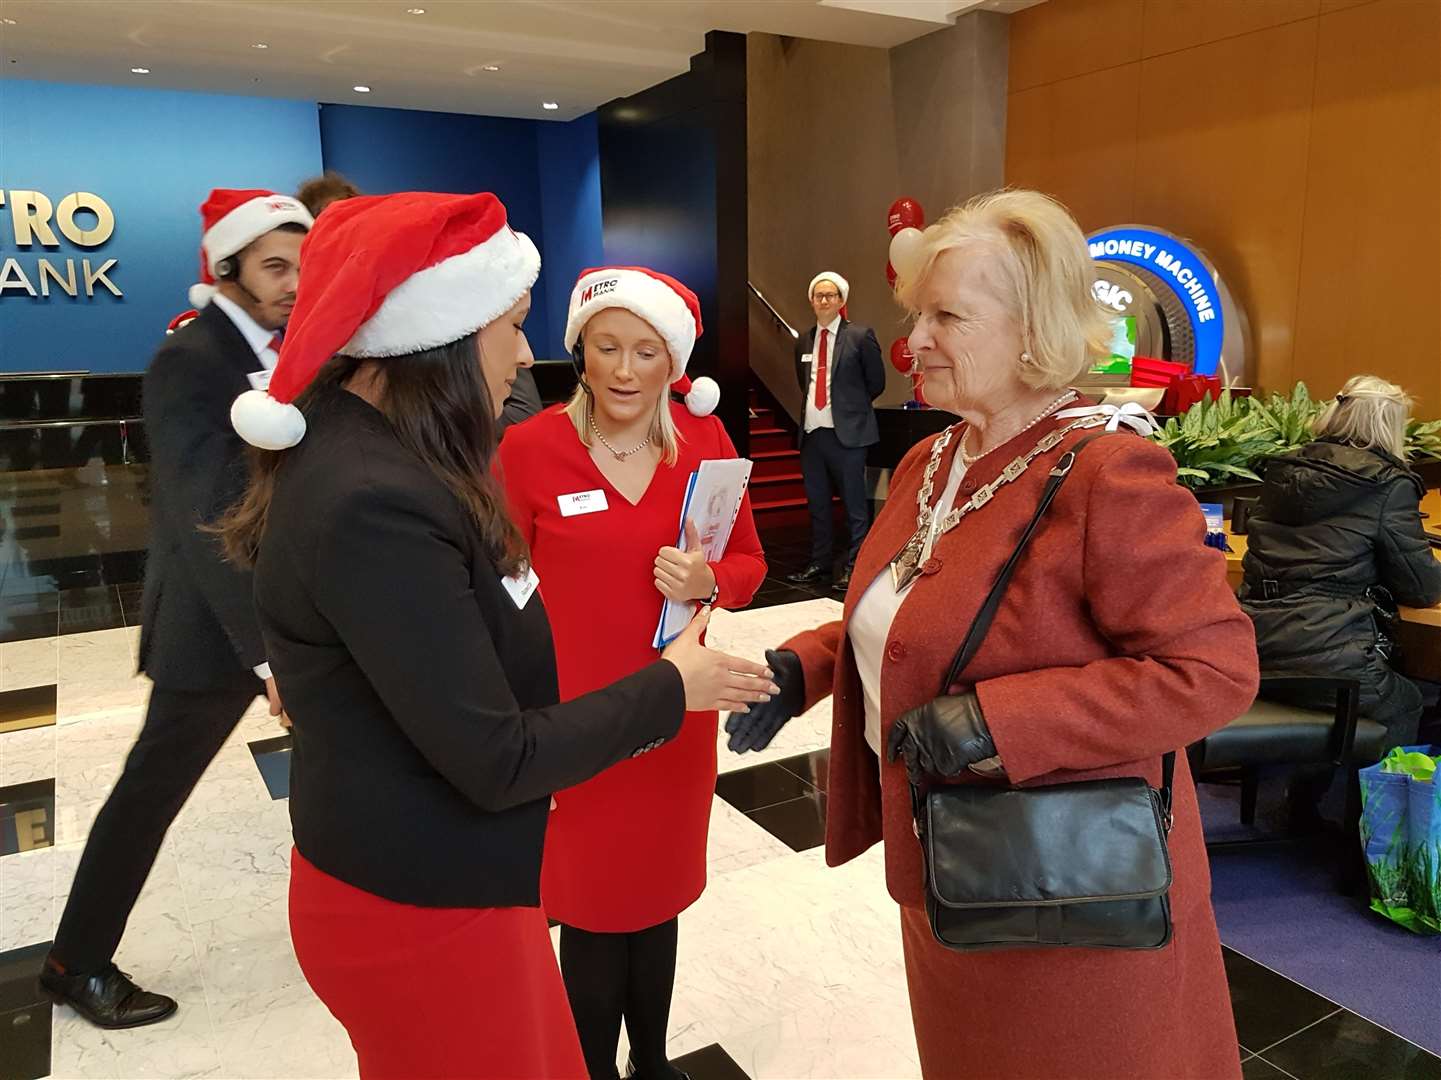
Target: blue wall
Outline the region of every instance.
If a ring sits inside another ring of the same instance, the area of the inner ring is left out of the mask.
[[[324,167],[338,169],[371,194],[398,190],[493,191],[505,202],[514,226],[530,234],[543,254],[528,331],[537,357],[563,358],[562,334],[570,284],[581,267],[601,262],[601,209],[595,115],[561,123],[396,110],[150,90],[2,81],[0,91],[0,189],[39,189],[55,202],[75,190],[93,191],[106,199],[117,216],[116,234],[99,249],[78,249],[61,237],[61,249],[15,248],[7,205],[0,209],[0,261],[14,255],[38,287],[37,259],[90,258],[94,267],[112,256],[120,261],[110,276],[126,295],[120,300],[99,286],[96,297],[72,299],[52,287],[49,299],[33,299],[10,288],[0,298],[0,371],[71,370],[142,371],[172,316],[187,307],[185,293],[199,269],[199,206],[212,186],[268,187],[287,192]]]
[[[314,103],[214,95],[0,80],[0,185],[8,194],[0,214],[0,260],[15,257],[38,290],[38,258],[45,257],[62,268],[66,258],[89,259],[94,268],[113,257],[119,264],[107,275],[125,295],[119,299],[99,285],[93,298],[71,298],[52,285],[50,298],[30,298],[23,290],[7,289],[0,297],[0,371],[68,370],[136,371],[144,368],[171,318],[187,307],[186,293],[199,271],[200,204],[213,186],[270,187],[288,192],[322,165],[319,130]],[[56,230],[60,248],[16,247],[11,224],[9,190],[38,189],[56,203],[73,191],[91,191],[105,199],[117,218],[114,236],[97,249],[75,247]]]
[[[544,256],[549,276],[548,354],[556,359],[566,356],[563,334],[571,287],[582,269],[603,263],[600,172],[598,150],[597,114],[591,113],[566,123],[541,124],[537,129],[540,166],[539,175],[545,230]]]

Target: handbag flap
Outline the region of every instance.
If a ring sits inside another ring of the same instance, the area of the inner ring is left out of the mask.
[[[971,784],[931,789],[925,796],[925,835],[932,895],[944,907],[959,908],[1054,904],[1160,896],[1170,887],[1172,875],[1159,794],[1140,778],[1121,778],[1017,789]]]

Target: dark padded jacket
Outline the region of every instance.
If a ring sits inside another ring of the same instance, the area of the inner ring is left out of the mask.
[[[1404,606],[1428,606],[1441,601],[1441,564],[1433,555],[1422,527],[1418,503],[1425,490],[1414,472],[1387,454],[1323,439],[1267,462],[1260,503],[1248,520],[1241,604],[1256,624],[1258,652],[1264,669],[1353,676],[1362,680],[1364,698],[1386,697],[1388,683],[1395,678],[1377,641],[1378,586]]]

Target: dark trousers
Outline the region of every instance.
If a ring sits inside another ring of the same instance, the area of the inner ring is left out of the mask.
[[[145,722],[119,779],[92,826],[51,953],[69,972],[93,972],[109,964],[120,942],[130,914],[150,872],[166,833],[199,779],[257,695],[261,685],[257,680],[252,688],[197,692],[184,692],[155,687],[150,696]]]
[[[845,566],[853,566],[870,523],[870,509],[866,491],[866,447],[854,448],[843,446],[832,428],[819,428],[804,435],[801,446],[801,459],[803,478],[811,520],[811,557],[813,562],[830,567],[834,556],[834,530],[832,514],[832,497],[838,491],[844,504],[850,535]]]

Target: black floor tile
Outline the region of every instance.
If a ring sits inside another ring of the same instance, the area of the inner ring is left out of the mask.
[[[776,763],[798,776],[810,786],[822,791],[828,791],[828,770],[830,749],[823,749],[781,760]]]
[[[687,1075],[693,1080],[751,1080],[748,1074],[716,1043],[672,1061],[674,1067]]]
[[[62,590],[59,594],[59,613],[58,628],[61,635],[123,628],[125,625],[123,611],[116,588],[110,584],[84,588]]]
[[[5,733],[53,725],[56,715],[57,689],[55,685],[40,686],[0,692],[0,737]]]
[[[13,516],[17,518],[24,517],[53,516],[58,515],[61,510],[61,505],[57,503],[36,503],[18,502],[12,509]]]
[[[1268,1063],[1301,1080],[1441,1080],[1441,1059],[1348,1010],[1340,1010],[1336,1014],[1265,1051],[1262,1056]]]
[[[1240,1045],[1252,1052],[1261,1051],[1335,1011],[1338,1006],[1302,986],[1230,949],[1223,949],[1225,965]]]
[[[1242,1066],[1242,1080],[1288,1080],[1289,1075],[1271,1065],[1260,1057],[1252,1057],[1243,1061]]]
[[[52,1005],[39,991],[37,977],[50,946],[49,941],[0,953],[0,1076],[8,1080],[35,1080],[51,1072],[51,1033]]]
[[[826,795],[817,793],[752,811],[746,815],[796,852],[808,850],[824,844]]]
[[[274,738],[252,742],[249,746],[264,782],[273,800],[289,798],[290,764],[292,737],[285,735]]]
[[[729,804],[744,813],[813,794],[816,789],[778,763],[771,762],[724,773],[717,778],[716,793]]]
[[[133,627],[141,625],[142,609],[143,586],[139,584],[132,585],[122,585],[117,587],[117,592],[126,626]]]
[[[55,834],[55,779],[49,779],[0,787],[0,856],[54,846]]]
[[[756,608],[775,606],[785,604],[809,601],[817,598],[817,594],[803,588],[782,584],[765,587],[757,593],[751,607]]]
[[[56,636],[58,627],[58,618],[56,613],[14,614],[0,611],[0,643],[22,641],[43,638],[52,638]]]
[[[37,525],[17,527],[11,532],[14,539],[18,541],[58,538],[60,534],[60,526],[47,524],[45,525]]]
[[[39,498],[51,499],[60,496],[64,489],[53,484],[39,485],[21,484],[15,495],[16,499],[31,500]]]

